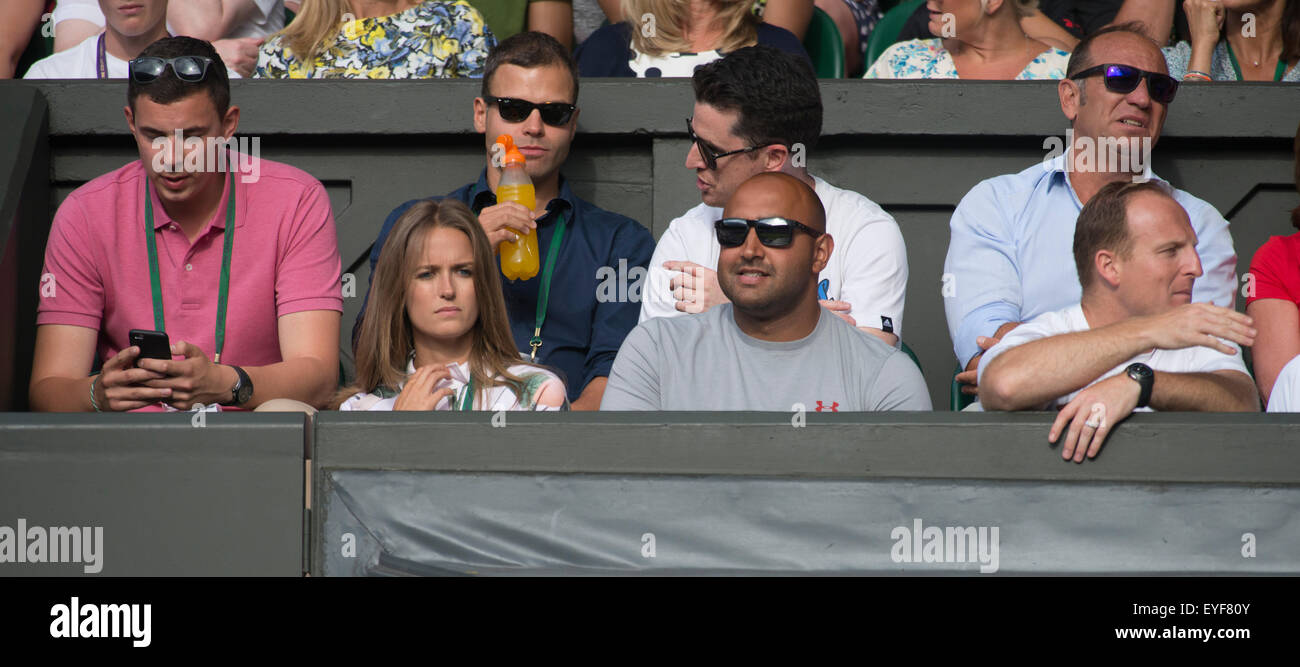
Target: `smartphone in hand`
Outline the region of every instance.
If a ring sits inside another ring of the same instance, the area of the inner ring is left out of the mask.
[[[133,329],[129,331],[129,342],[131,346],[138,346],[140,350],[139,358],[144,358],[166,360],[172,360],[169,338],[166,332],[149,330]]]

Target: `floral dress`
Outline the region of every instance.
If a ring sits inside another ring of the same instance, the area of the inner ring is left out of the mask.
[[[277,35],[262,46],[254,76],[258,78],[317,78],[388,79],[476,77],[483,75],[487,54],[497,43],[479,12],[464,0],[450,2],[428,1],[397,14],[345,22],[339,34],[330,39],[315,59],[308,63],[302,61],[287,48],[282,35]]]
[[[926,79],[959,79],[955,63],[950,53],[943,47],[941,38],[912,40],[896,43],[887,49],[868,70],[863,78]],[[1041,53],[1016,76],[1015,80],[1064,79],[1070,53],[1054,47]]]

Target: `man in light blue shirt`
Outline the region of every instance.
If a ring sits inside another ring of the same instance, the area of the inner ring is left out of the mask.
[[[1177,83],[1166,76],[1166,65],[1158,46],[1133,26],[1115,26],[1086,37],[1074,51],[1066,76],[1057,86],[1062,110],[1073,126],[1062,154],[1015,174],[982,181],[963,198],[952,216],[950,244],[945,262],[945,309],[954,351],[965,372],[957,378],[973,386],[980,356],[1016,325],[1080,301],[1081,291],[1072,255],[1075,222],[1084,203],[1109,182],[1158,178],[1149,172],[1149,148],[1157,140]],[[1235,304],[1236,256],[1227,221],[1208,203],[1177,189],[1173,198],[1186,210],[1195,232],[1204,275],[1194,282],[1193,300],[1231,308]]]

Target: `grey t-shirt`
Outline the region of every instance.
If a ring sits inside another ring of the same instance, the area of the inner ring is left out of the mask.
[[[731,303],[719,305],[702,314],[646,320],[630,332],[619,350],[602,401],[601,410],[716,410],[793,411],[798,403],[808,411],[932,410],[931,402],[921,372],[906,354],[853,327],[823,307],[815,330],[804,339],[788,342],[768,342],[745,335],[734,321]]]

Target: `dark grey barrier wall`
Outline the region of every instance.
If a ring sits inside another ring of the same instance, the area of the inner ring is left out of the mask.
[[[26,409],[28,379],[30,375],[38,291],[44,244],[48,234],[52,210],[50,206],[50,148],[47,136],[49,118],[45,98],[31,87],[9,86],[0,97],[0,166],[0,323],[0,370],[0,411]],[[57,285],[47,284],[45,289],[57,289]]]
[[[945,405],[954,362],[939,290],[951,211],[967,190],[984,178],[1021,170],[1045,158],[1045,138],[1064,135],[1068,125],[1059,108],[1055,82],[830,81],[820,82],[826,114],[823,140],[807,154],[809,169],[835,184],[864,193],[896,216],[907,242],[910,271],[904,338],[920,357],[936,407]],[[260,138],[262,156],[301,167],[326,183],[335,209],[345,272],[354,272],[356,297],[345,300],[344,331],[349,331],[370,277],[365,257],[385,214],[403,200],[447,192],[475,178],[485,162],[483,138],[472,131],[471,101],[480,88],[478,82],[289,82],[235,81],[232,97],[243,109],[240,134]],[[1254,252],[1270,235],[1291,233],[1287,212],[1300,202],[1292,185],[1291,142],[1300,119],[1300,87],[1244,83],[1232,85],[1188,85],[1180,89],[1156,152],[1155,172],[1214,205],[1231,221],[1242,274]],[[693,101],[689,81],[584,80],[578,137],[565,170],[578,195],[641,221],[658,237],[672,219],[699,201],[691,172],[683,167],[688,144],[683,126]],[[19,86],[36,86],[49,101],[55,206],[73,187],[136,158],[122,115],[124,83],[0,83],[0,97]]]
[[[0,413],[0,576],[227,576],[300,576],[304,570],[304,414],[211,413],[200,423],[189,413],[162,415],[41,415]],[[57,549],[61,562],[29,562],[30,555],[49,561]]]
[[[573,414],[561,415],[509,414],[494,426],[491,413],[423,415],[326,413],[316,418],[312,566],[313,575],[850,573],[1300,573],[1300,468],[1293,457],[1300,439],[1300,416],[1138,414],[1117,428],[1099,458],[1080,465],[1064,462],[1046,439],[1051,417],[1045,414],[807,414],[801,426],[795,416],[775,413]]]

